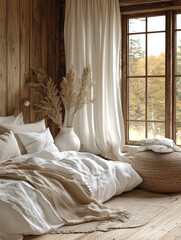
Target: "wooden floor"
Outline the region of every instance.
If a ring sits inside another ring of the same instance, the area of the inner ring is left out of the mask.
[[[162,212],[148,223],[142,227],[127,229],[112,230],[107,232],[98,232],[79,234],[60,234],[52,235],[32,236],[28,236],[24,237],[24,240],[181,240],[181,193],[179,194],[169,194],[178,198],[178,200],[173,203],[169,208]]]

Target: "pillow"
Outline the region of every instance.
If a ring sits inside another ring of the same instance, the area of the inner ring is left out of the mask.
[[[7,133],[9,132],[6,133],[2,135],[0,135],[0,161],[7,160],[13,157],[15,157],[21,155],[20,150],[18,146],[18,144],[15,138],[13,133],[12,132]]]
[[[0,117],[0,124],[11,124],[20,125],[24,124],[22,111],[21,113],[20,113],[16,116],[11,115],[13,116]]]
[[[19,149],[20,147],[21,154],[26,154],[26,151],[17,134],[15,133],[20,132],[41,132],[46,129],[45,122],[45,120],[41,120],[41,121],[33,123],[20,125],[10,124],[0,124],[0,134],[2,134],[9,131],[12,131],[14,134],[18,143]]]
[[[32,153],[39,152],[44,150],[52,152],[57,151],[58,151],[58,148],[55,146],[53,138],[49,129],[50,128],[48,128],[43,131],[44,132],[38,133],[17,133],[17,134],[19,137],[27,152],[27,153],[31,154]]]

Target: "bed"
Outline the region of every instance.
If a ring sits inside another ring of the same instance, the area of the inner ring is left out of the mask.
[[[37,235],[54,231],[64,225],[72,225],[84,222],[95,220],[117,219],[123,221],[128,217],[127,213],[119,209],[111,209],[102,204],[114,196],[133,189],[142,182],[142,179],[131,166],[130,164],[116,161],[109,161],[90,153],[70,151],[59,152],[55,144],[49,128],[46,128],[44,120],[35,123],[25,124],[22,121],[22,116],[21,114],[11,119],[0,119],[0,207],[0,238],[4,239],[23,239],[23,235]]]

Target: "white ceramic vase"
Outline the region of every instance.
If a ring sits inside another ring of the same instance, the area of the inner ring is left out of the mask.
[[[79,151],[80,149],[80,141],[77,135],[75,134],[74,129],[73,127],[62,127],[59,132],[55,138],[55,144],[59,150],[60,151]]]

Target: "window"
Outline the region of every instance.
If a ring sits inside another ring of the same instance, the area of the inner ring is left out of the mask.
[[[174,87],[174,94],[173,93],[174,99],[173,101],[175,106],[174,111],[174,120],[175,124],[173,126],[174,131],[176,136],[175,135],[176,143],[179,145],[181,145],[181,14],[176,14],[174,21],[174,44],[175,46],[173,55],[174,57],[173,63],[174,67],[173,75]]]
[[[126,144],[134,143],[138,140],[143,138],[160,137],[164,137],[173,138],[178,145],[181,145],[181,12],[168,11],[166,12],[160,12],[137,15],[131,15],[123,16],[123,65],[123,108],[126,131]]]

